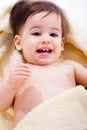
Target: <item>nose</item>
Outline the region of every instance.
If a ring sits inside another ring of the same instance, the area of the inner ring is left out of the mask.
[[[50,44],[52,42],[49,40],[42,40],[42,44]]]
[[[50,44],[52,42],[50,36],[46,35],[44,35],[41,40],[41,43],[44,44]]]

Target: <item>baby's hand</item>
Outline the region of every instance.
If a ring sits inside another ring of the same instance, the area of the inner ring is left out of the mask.
[[[6,75],[7,78],[6,79],[7,83],[12,87],[16,87],[23,83],[23,81],[27,79],[31,74],[30,70],[29,69],[29,65],[28,64],[20,63],[21,64],[13,65],[9,66],[9,69]]]

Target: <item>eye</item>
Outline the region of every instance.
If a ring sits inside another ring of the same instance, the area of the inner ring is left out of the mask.
[[[58,37],[58,34],[54,33],[51,33],[50,36],[54,37]]]
[[[34,32],[36,33],[32,33],[32,35],[37,36],[38,36],[42,35],[38,32]]]

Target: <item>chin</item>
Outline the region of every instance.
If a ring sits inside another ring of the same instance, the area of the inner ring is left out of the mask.
[[[38,65],[44,66],[54,64],[56,62],[48,61],[40,61],[42,62],[38,62],[37,65]]]

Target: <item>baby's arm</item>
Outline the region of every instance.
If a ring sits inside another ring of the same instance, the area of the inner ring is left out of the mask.
[[[87,89],[87,69],[83,66],[80,64],[76,62],[73,62],[74,65],[75,77],[77,84],[82,85]]]
[[[21,63],[17,65],[11,65],[8,70],[6,74],[4,76],[0,84],[0,111],[3,111],[10,107],[10,106],[13,102],[14,97],[16,90],[16,88],[20,86],[21,84],[22,86],[23,81],[27,79],[28,76],[30,76],[29,65],[27,64]]]

